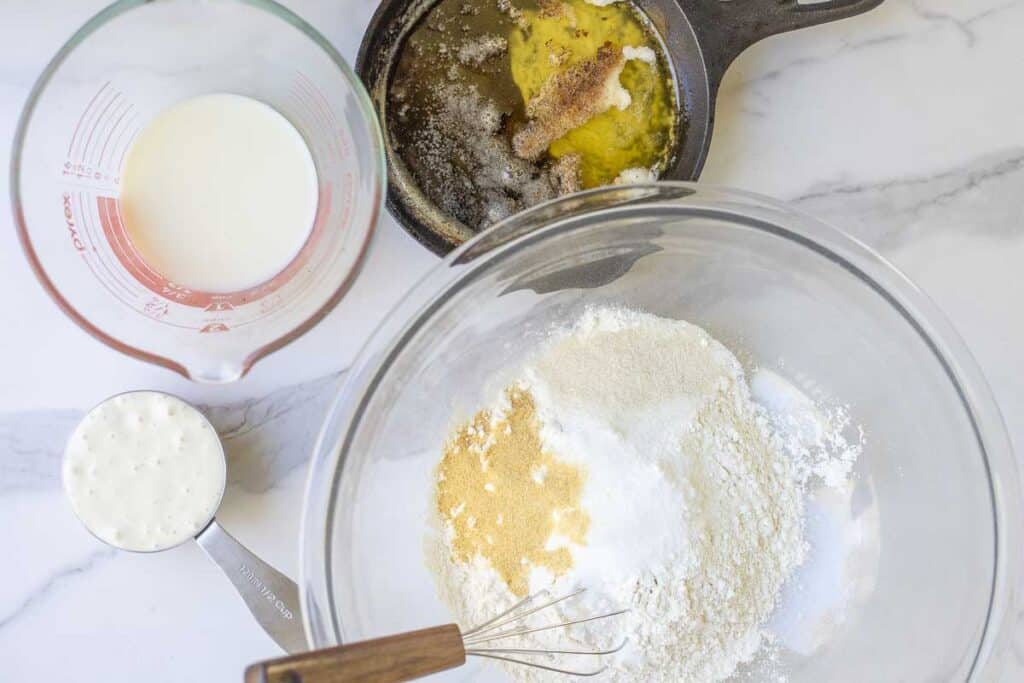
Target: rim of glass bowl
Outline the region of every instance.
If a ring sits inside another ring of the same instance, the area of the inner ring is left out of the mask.
[[[588,229],[588,223],[661,211],[672,211],[730,220],[794,242],[817,253],[861,280],[892,306],[915,329],[943,367],[971,421],[988,475],[995,536],[994,574],[985,626],[968,678],[974,681],[1009,630],[1003,626],[1013,617],[1014,583],[1020,561],[1015,552],[1021,519],[1017,467],[1002,417],[989,387],[972,355],[940,310],[915,284],[871,248],[845,233],[780,202],[756,194],[694,183],[663,182],[626,187],[600,188],[542,204],[503,221],[452,252],[415,285],[412,291],[388,314],[360,351],[328,412],[313,452],[303,512],[300,555],[300,593],[306,635],[311,647],[325,647],[342,642],[345,627],[336,611],[331,573],[334,513],[339,500],[336,490],[347,459],[348,444],[373,391],[403,343],[424,326],[450,290],[472,284],[476,274],[522,248],[537,243],[554,234]]]
[[[94,15],[63,44],[34,83],[18,119],[12,145],[9,190],[14,223],[22,249],[36,278],[63,313],[93,337],[124,354],[167,368],[191,380],[189,370],[175,360],[126,344],[93,324],[64,298],[47,273],[32,244],[21,202],[21,159],[27,131],[39,99],[46,90],[55,73],[80,44],[99,28],[128,11],[150,4],[154,0],[117,0]],[[374,157],[364,170],[374,187],[370,218],[357,256],[348,274],[322,306],[288,332],[251,352],[243,361],[238,379],[246,375],[256,362],[300,337],[324,318],[340,301],[359,275],[381,215],[386,188],[386,167],[383,136],[375,110],[362,83],[341,55],[325,37],[305,20],[274,0],[226,0],[236,4],[252,6],[273,15],[294,27],[318,46],[336,66],[351,87],[357,107],[367,125],[366,131],[373,140]]]

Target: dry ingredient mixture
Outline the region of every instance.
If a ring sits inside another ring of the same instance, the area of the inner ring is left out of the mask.
[[[585,585],[585,601],[564,607],[563,616],[573,618],[629,606],[629,614],[563,632],[529,635],[530,643],[604,649],[628,638],[627,648],[608,660],[608,681],[721,681],[757,655],[768,639],[764,627],[778,600],[781,587],[804,559],[803,517],[805,493],[811,481],[843,485],[861,447],[842,438],[844,424],[790,429],[786,422],[807,417],[773,413],[753,400],[741,365],[728,349],[693,324],[617,308],[594,308],[568,328],[557,331],[499,399],[452,433],[438,467],[435,516],[439,533],[430,537],[428,556],[442,596],[465,627],[484,622],[527,594],[551,586],[556,592]],[[514,680],[547,680],[551,675],[528,667],[507,667]],[[761,395],[772,396],[773,374],[757,375]]]
[[[666,163],[676,132],[674,90],[664,53],[645,16],[627,0],[599,5],[587,0],[441,0],[426,13],[402,44],[388,90],[387,125],[395,149],[425,195],[443,211],[476,231],[537,203],[588,187],[656,178]]]

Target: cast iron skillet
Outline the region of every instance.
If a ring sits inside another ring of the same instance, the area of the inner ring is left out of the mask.
[[[726,68],[746,48],[767,36],[857,15],[878,6],[883,0],[831,0],[802,5],[796,0],[632,0],[650,19],[663,40],[677,83],[681,138],[661,178],[693,181],[700,175],[711,140],[716,94]],[[399,47],[410,29],[438,0],[383,0],[370,22],[357,57],[356,70],[367,87],[382,123],[389,170],[387,208],[409,233],[434,252],[443,255],[475,234],[470,228],[441,212],[419,189],[399,155],[393,151],[386,120],[386,96],[388,83]]]

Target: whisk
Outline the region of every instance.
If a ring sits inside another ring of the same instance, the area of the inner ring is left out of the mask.
[[[463,632],[455,623],[294,655],[249,666],[245,673],[245,683],[395,683],[462,666],[468,656],[497,660],[572,676],[594,677],[606,670],[599,658],[619,651],[626,645],[626,640],[609,649],[602,650],[520,647],[512,647],[515,639],[531,634],[561,629],[622,615],[629,610],[621,610],[570,620],[556,620],[552,623],[531,624],[526,621],[529,617],[542,616],[554,606],[568,602],[584,593],[584,588],[554,598],[547,589],[531,595],[486,622]],[[577,670],[551,665],[551,661],[558,657],[577,657],[598,660],[593,669]],[[534,660],[545,658],[549,664]]]

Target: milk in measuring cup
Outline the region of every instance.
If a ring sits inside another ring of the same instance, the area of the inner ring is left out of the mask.
[[[299,131],[275,109],[254,99],[234,94],[208,94],[183,101],[159,113],[134,139],[122,168],[119,202],[126,230],[144,262],[168,281],[194,290],[221,293],[243,290],[271,279],[297,255],[310,234],[317,209],[317,177],[313,159]]]
[[[77,515],[91,532],[105,542],[125,550],[152,551],[173,547],[195,536],[212,518],[221,499],[226,479],[226,466],[219,437],[203,416],[196,409],[179,399],[157,392],[132,392],[109,399],[92,410],[77,427],[67,443],[63,466],[64,487]]]

